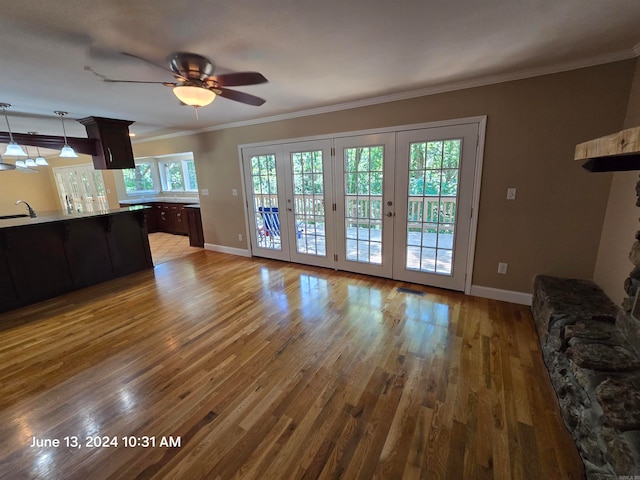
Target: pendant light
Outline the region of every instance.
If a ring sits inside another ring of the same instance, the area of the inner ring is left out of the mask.
[[[36,145],[37,152],[37,156],[35,160],[36,167],[37,166],[47,166],[49,165],[47,161],[44,157],[42,157],[39,151],[39,147],[37,146]],[[38,133],[36,132],[31,131],[26,133],[31,135],[35,135]]]
[[[9,131],[10,141],[6,148],[5,155],[18,156],[27,156],[23,149],[14,141],[8,120],[6,109],[11,108],[11,104],[5,103],[0,103],[0,107],[3,111],[4,115],[7,125]]]
[[[34,159],[29,156],[28,151],[28,147],[26,147],[27,157],[24,162],[27,168],[28,167],[35,167],[36,165],[36,163]]]
[[[60,153],[60,157],[69,158],[77,158],[78,156],[71,146],[68,145],[66,135],[66,131],[64,125],[64,116],[69,112],[57,111],[53,111],[56,115],[60,116],[62,124],[65,143]]]

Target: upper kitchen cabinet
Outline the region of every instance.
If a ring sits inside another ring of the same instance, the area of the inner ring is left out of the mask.
[[[89,117],[77,120],[85,126],[89,138],[98,139],[96,153],[93,157],[94,168],[99,170],[112,169],[124,169],[135,168],[133,153],[128,128],[134,122],[130,121],[103,118],[101,117]]]

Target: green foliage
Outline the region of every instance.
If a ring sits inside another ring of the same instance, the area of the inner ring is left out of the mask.
[[[125,186],[127,193],[139,191],[146,191],[154,189],[153,180],[151,169],[151,164],[137,164],[135,168],[122,170]]]
[[[322,195],[324,192],[323,171],[322,156],[322,150],[317,151],[297,152],[292,154],[293,179],[294,185],[294,193],[297,195]]]
[[[252,157],[252,174],[254,194],[271,195],[277,194],[277,187],[275,163],[275,155],[261,155]]]
[[[460,139],[450,140],[414,143],[410,144],[409,195],[416,196],[456,196],[458,185],[458,173],[460,154]]]
[[[373,147],[364,147],[350,148],[346,149],[345,176],[346,195],[372,195],[377,196],[382,195],[383,185],[383,176],[384,146],[375,146]]]
[[[173,162],[162,163],[163,167],[165,176],[166,184],[167,191],[184,190],[184,183],[183,179],[181,162],[177,161]]]

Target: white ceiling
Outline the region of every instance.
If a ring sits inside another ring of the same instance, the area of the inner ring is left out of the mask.
[[[36,131],[43,134],[60,134],[60,123],[53,110],[68,110],[70,118],[100,116],[136,121],[131,130],[140,138],[231,123],[452,84],[569,68],[636,56],[640,51],[640,0],[398,0],[394,2],[375,0],[192,0],[188,2],[160,0],[3,0],[0,15],[1,88],[0,101],[13,104],[9,118],[14,132]],[[172,76],[160,69],[121,54],[122,50],[164,65],[170,52],[187,51],[209,56],[218,66],[216,73],[255,70],[268,77],[268,84],[236,88],[268,100],[262,107],[248,106],[221,98],[199,110],[199,121],[191,107],[180,106],[169,88],[158,85],[112,84],[103,82],[84,66],[113,79],[170,81]],[[64,123],[70,136],[85,136],[84,127],[70,119]]]

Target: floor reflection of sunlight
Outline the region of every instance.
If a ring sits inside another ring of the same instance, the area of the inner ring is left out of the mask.
[[[366,313],[366,317],[359,318],[364,321],[371,322],[371,320],[381,321],[383,316],[381,311],[382,307],[382,295],[379,289],[354,285],[347,285],[348,312],[355,315],[353,318],[358,319],[358,315]]]
[[[324,318],[326,312],[320,307],[325,305],[325,301],[328,296],[328,284],[327,280],[305,274],[299,275],[300,289],[300,302],[302,315],[305,319],[318,318]]]
[[[446,326],[449,324],[450,318],[449,305],[437,303],[431,300],[427,297],[415,297],[408,294],[405,301],[405,314],[408,320],[409,319],[432,323],[437,325]]]
[[[289,304],[285,288],[285,284],[284,275],[279,271],[264,267],[260,269],[264,297],[272,301],[278,308],[281,312],[288,312],[289,308]]]

